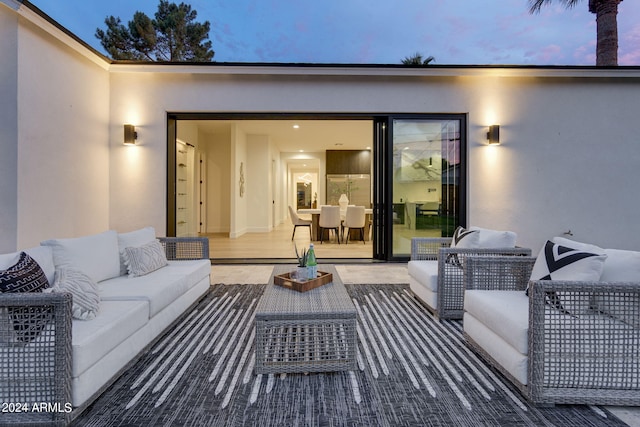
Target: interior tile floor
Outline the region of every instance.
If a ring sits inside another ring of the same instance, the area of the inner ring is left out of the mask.
[[[339,264],[335,267],[344,283],[355,284],[369,284],[380,283],[401,284],[409,282],[407,263],[387,263],[385,264]],[[273,269],[273,265],[212,265],[212,283],[237,284],[256,284],[267,283]],[[608,409],[624,422],[633,427],[640,427],[640,407],[608,407]]]

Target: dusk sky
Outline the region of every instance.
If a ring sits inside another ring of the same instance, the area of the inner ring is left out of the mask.
[[[529,14],[527,0],[403,0],[382,2],[378,0],[329,0],[321,1],[297,0],[186,0],[198,13],[197,22],[211,22],[210,37],[217,62],[349,63],[354,64],[398,64],[404,58],[418,52],[425,56],[435,56],[435,64],[595,65],[596,24],[595,15],[588,12],[588,0],[583,0],[577,7],[568,10],[557,2],[545,7],[540,14]],[[159,0],[112,0],[100,2],[81,0],[32,0],[33,4],[99,51],[105,53],[95,35],[97,27],[105,29],[104,19],[110,15],[118,17],[126,24],[139,9],[153,19]],[[618,23],[619,35],[618,65],[640,65],[640,0],[623,0],[619,7]]]

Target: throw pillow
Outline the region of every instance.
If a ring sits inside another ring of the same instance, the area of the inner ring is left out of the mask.
[[[125,233],[118,233],[118,247],[120,255],[120,275],[127,275],[127,268],[124,261],[123,253],[125,248],[130,247],[138,247],[148,243],[156,239],[155,230],[153,227],[147,227],[140,229]]]
[[[128,271],[129,277],[137,277],[145,275],[168,265],[164,249],[161,243],[156,238],[153,241],[138,247],[127,247],[124,251],[124,259]]]
[[[99,310],[100,300],[99,291],[97,283],[84,273],[71,267],[61,267],[56,273],[53,287],[46,290],[46,291],[58,293],[67,292],[72,294],[72,314],[73,318],[81,320],[90,320],[96,317]]]
[[[96,283],[111,278],[118,277],[120,272],[120,261],[118,247],[118,240],[116,231],[111,230],[102,233],[75,238],[48,240],[40,243],[44,246],[50,246],[53,250],[53,257],[56,269],[65,266],[71,266],[82,271],[91,277]]]
[[[547,241],[541,250],[534,264],[530,279],[531,281],[540,280],[590,281],[595,281],[599,280],[603,270],[606,255],[589,252]],[[589,295],[576,299],[574,294],[571,299],[567,294],[563,297],[562,293],[550,292],[547,297],[549,304],[567,314],[580,314],[589,308]]]
[[[607,256],[604,266],[603,272],[601,277],[601,281],[608,282],[638,282],[640,279],[640,252],[634,251],[615,249],[605,249],[604,252]]]
[[[459,226],[454,232],[451,243],[451,247],[462,248],[478,248],[480,236],[479,232],[476,230],[468,230],[463,227]]]
[[[460,226],[454,231],[450,246],[453,248],[478,248],[479,234],[476,230],[468,230]],[[461,269],[463,268],[463,263],[456,253],[452,254],[448,254],[445,262]]]
[[[1,339],[5,342],[29,342],[36,338],[46,326],[50,316],[50,309],[38,307],[28,307],[22,308],[10,307],[2,314],[4,319],[0,324],[3,330]],[[21,251],[18,261],[7,269],[0,271],[0,292],[9,293],[41,292],[48,287],[48,281],[44,272],[37,262],[26,253]]]

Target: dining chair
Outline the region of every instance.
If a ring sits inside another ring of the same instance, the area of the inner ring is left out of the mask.
[[[291,220],[294,227],[291,240],[294,240],[294,238],[297,227],[301,226],[309,228],[310,238],[311,240],[311,227],[312,221],[300,218],[297,214],[295,210],[289,205],[288,207]]]
[[[345,244],[347,244],[351,233],[351,229],[358,229],[360,232],[360,237],[364,245],[365,243],[364,231],[365,223],[365,206],[348,206],[346,212],[345,218],[342,227],[343,233],[345,228],[347,229]]]
[[[321,206],[321,210],[319,218],[320,239],[322,244],[324,236],[324,229],[335,230],[335,233],[338,243],[340,243],[340,234],[339,230],[341,225],[340,208],[339,206]]]

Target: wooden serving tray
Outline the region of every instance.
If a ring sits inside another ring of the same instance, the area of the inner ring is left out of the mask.
[[[290,278],[290,273],[286,273],[274,276],[274,284],[300,292],[305,292],[332,282],[332,274],[330,273],[318,271],[318,277],[315,279],[308,280],[304,282],[297,281]]]

